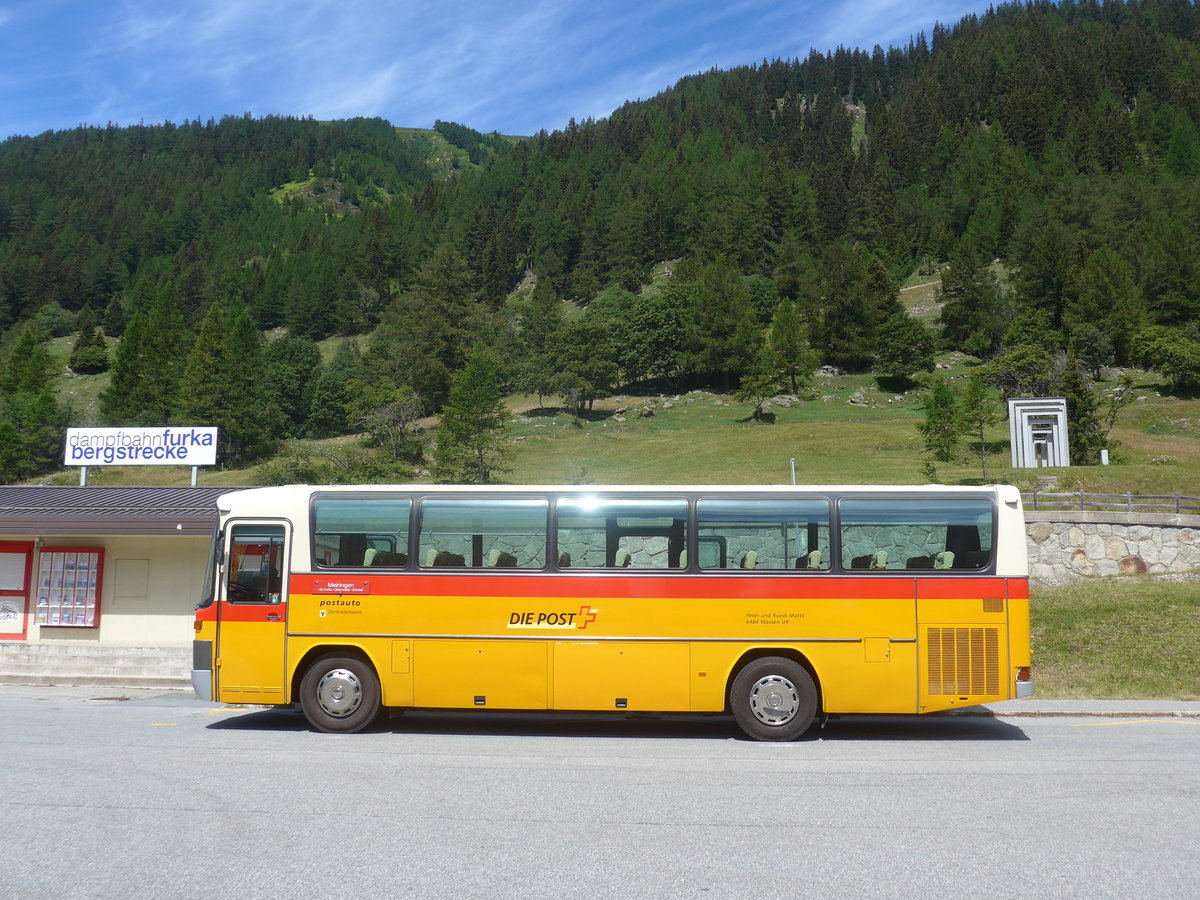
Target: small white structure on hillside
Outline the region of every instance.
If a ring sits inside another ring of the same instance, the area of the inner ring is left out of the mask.
[[[1070,466],[1066,400],[1062,398],[1008,399],[1008,410],[1012,456],[1013,468],[1064,467]]]

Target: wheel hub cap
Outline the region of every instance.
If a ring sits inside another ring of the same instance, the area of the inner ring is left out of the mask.
[[[362,685],[358,678],[346,668],[336,668],[324,674],[317,685],[317,700],[322,710],[329,715],[340,719],[355,713],[362,701]]]
[[[800,704],[799,695],[794,685],[787,679],[780,676],[766,676],[755,683],[750,692],[750,701],[751,711],[757,719],[765,724],[775,726],[786,724],[797,714]]]

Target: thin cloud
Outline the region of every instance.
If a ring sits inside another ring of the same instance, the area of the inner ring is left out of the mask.
[[[9,0],[0,10],[6,45],[0,66],[0,136],[109,121],[126,124],[268,112],[325,118],[377,115],[401,125],[430,126],[435,119],[452,119],[480,130],[525,133],[564,127],[568,119],[603,118],[628,100],[649,98],[691,73],[758,63],[765,58],[805,58],[810,49],[902,44],[915,33],[986,8],[981,0],[868,0],[828,4],[812,0],[593,0],[587,4],[571,0],[462,0],[453,6],[437,0],[210,0],[109,0],[81,5],[77,0]]]

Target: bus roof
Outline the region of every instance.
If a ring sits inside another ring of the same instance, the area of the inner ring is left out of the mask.
[[[1019,502],[1020,496],[1018,489],[1010,485],[961,486],[957,485],[808,485],[703,484],[685,485],[574,485],[459,485],[417,484],[291,485],[239,489],[220,495],[217,499],[218,509],[228,510],[233,502],[251,502],[322,493],[393,492],[411,494],[571,494],[721,494],[819,494],[826,495],[861,494],[884,495],[994,494],[1003,502]]]

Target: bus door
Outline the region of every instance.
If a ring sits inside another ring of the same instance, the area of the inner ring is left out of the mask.
[[[286,704],[287,563],[288,528],[284,523],[233,523],[226,528],[223,576],[219,592],[216,699],[222,702]]]

